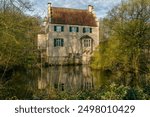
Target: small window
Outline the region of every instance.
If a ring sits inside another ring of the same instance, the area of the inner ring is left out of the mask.
[[[89,39],[85,39],[83,43],[84,43],[84,47],[90,47],[91,45],[91,40]]]
[[[54,47],[63,47],[64,45],[64,39],[60,38],[55,38],[54,41]]]
[[[79,32],[79,28],[77,27],[70,27],[69,30],[71,32]]]
[[[54,31],[57,32],[63,32],[64,30],[64,26],[54,26]]]
[[[92,28],[86,27],[83,28],[83,33],[92,33]]]

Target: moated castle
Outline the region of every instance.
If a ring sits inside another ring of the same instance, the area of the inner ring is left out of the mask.
[[[41,53],[41,57],[49,64],[53,65],[54,64],[88,64],[93,53],[93,52],[99,44],[99,22],[94,11],[94,7],[90,5],[89,4],[88,9],[74,9],[68,8],[52,7],[51,3],[48,3],[48,15],[45,19],[44,24],[42,27],[42,31],[38,35],[38,39],[37,44],[39,49]]]

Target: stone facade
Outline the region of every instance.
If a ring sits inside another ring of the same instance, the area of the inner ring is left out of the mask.
[[[43,51],[45,47],[45,59],[48,64],[88,64],[91,56],[96,47],[99,45],[99,24],[95,14],[94,14],[93,10],[93,6],[89,5],[87,10],[64,8],[52,7],[50,3],[48,5],[48,16],[45,20],[44,24],[45,28],[44,28],[45,33],[43,34],[38,34],[38,49],[43,49]]]

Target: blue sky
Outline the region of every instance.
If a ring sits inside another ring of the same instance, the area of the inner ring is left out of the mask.
[[[95,13],[96,13],[98,18],[102,18],[102,17],[106,16],[106,14],[113,6],[117,5],[122,1],[120,0],[31,0],[34,6],[35,12],[34,10],[34,14],[40,15],[41,16],[45,16],[47,13],[47,3],[50,2],[52,3],[52,6],[59,7],[75,8],[78,9],[78,8],[81,9],[87,9],[88,4],[89,5],[93,5],[94,7]]]

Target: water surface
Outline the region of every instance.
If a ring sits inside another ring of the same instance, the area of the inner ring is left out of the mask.
[[[13,72],[12,79],[7,82],[6,81],[5,87],[3,91],[2,96],[0,96],[3,99],[30,99],[61,99],[66,97],[64,96],[77,95],[81,95],[77,92],[83,92],[81,93],[87,92],[91,92],[97,89],[103,85],[107,85],[109,81],[110,82],[113,81],[113,78],[110,78],[108,73],[104,73],[100,71],[96,71],[91,69],[90,67],[81,65],[83,66],[54,66],[46,68],[28,70],[24,71],[18,71],[14,73]],[[86,97],[86,94],[85,96],[82,97]]]

